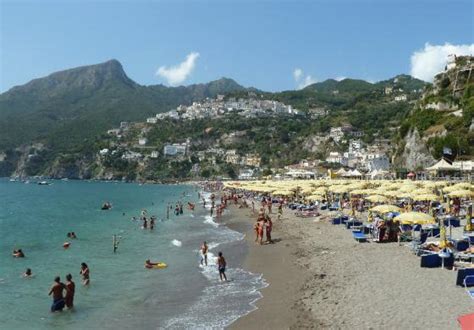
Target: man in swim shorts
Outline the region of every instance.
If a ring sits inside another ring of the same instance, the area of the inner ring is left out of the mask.
[[[60,282],[60,277],[58,276],[54,278],[54,283],[50,290],[48,295],[52,295],[53,297],[53,303],[51,307],[51,312],[53,312],[62,311],[65,306],[65,303],[63,295],[63,291],[65,290],[65,286],[64,284]]]
[[[227,281],[227,278],[225,273],[226,267],[226,262],[222,252],[219,252],[218,255],[217,262],[220,279],[222,281]]]

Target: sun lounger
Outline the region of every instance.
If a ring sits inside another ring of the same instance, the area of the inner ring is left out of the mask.
[[[467,293],[470,297],[473,301],[474,299],[474,289],[470,289],[470,287],[474,286],[474,275],[467,275],[469,276],[465,276],[463,281],[463,285]]]
[[[467,240],[459,240],[455,242],[455,249],[458,251],[464,251],[468,249],[469,247],[469,241]]]
[[[474,268],[465,268],[463,269],[459,269],[457,273],[456,285],[460,286],[464,286],[464,281],[465,277],[470,276],[474,276]],[[471,284],[470,282],[467,283]],[[473,283],[472,285],[474,285]]]
[[[357,220],[350,220],[345,223],[347,229],[351,229],[355,227],[357,227],[361,228],[363,224],[363,223]]]
[[[352,234],[354,239],[360,243],[360,242],[364,242],[368,239],[366,237],[362,232],[358,231],[353,231]]]
[[[413,240],[409,245],[412,249],[415,254],[418,254],[418,252],[426,241],[428,237],[428,233],[426,232],[421,232],[420,237],[416,239],[413,239]]]
[[[445,220],[443,222],[445,226],[449,226],[456,227],[454,228],[460,227],[460,220],[456,218],[452,217],[452,218],[443,219]]]
[[[425,254],[421,256],[420,261],[420,266],[423,268],[434,268],[441,267],[441,259],[437,254],[431,253],[433,254]]]

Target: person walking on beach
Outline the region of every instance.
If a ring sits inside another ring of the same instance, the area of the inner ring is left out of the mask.
[[[261,246],[263,243],[263,237],[265,229],[265,218],[263,215],[259,218],[258,225],[258,241]]]
[[[69,309],[73,308],[73,304],[75,292],[75,284],[72,280],[72,276],[71,274],[67,274],[66,277],[66,282],[65,287],[67,291],[66,290],[65,301],[65,306]]]
[[[66,289],[64,284],[60,282],[60,277],[56,276],[54,280],[54,282],[48,294],[49,295],[53,297],[53,303],[51,307],[51,312],[53,312],[62,311],[65,305],[65,303],[63,295],[63,291]]]
[[[212,218],[214,211],[214,206],[212,206],[210,210],[210,215]]]
[[[208,263],[207,255],[208,251],[208,247],[206,241],[204,241],[201,247],[201,265],[203,265],[203,262],[207,267]]]
[[[281,201],[278,207],[278,220],[280,220],[283,213],[283,204]]]
[[[226,261],[224,257],[222,252],[219,252],[218,254],[217,263],[220,279],[222,281],[227,281],[227,278],[225,273],[226,269]]]
[[[83,281],[83,285],[87,286],[88,285],[90,284],[90,272],[88,267],[86,263],[82,262],[84,263],[81,263],[81,267],[80,274],[82,277]]]
[[[273,243],[271,236],[272,228],[273,224],[271,219],[268,215],[266,218],[265,224],[266,230],[266,242],[271,244],[272,243]]]

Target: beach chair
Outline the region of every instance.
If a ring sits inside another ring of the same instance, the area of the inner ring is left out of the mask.
[[[348,221],[347,220],[346,225],[345,223],[347,229],[360,229],[355,231],[361,231],[362,226],[363,224],[362,222],[357,220],[358,219],[353,219]]]
[[[412,228],[405,225],[401,225],[403,226],[399,226],[400,232],[398,236],[398,242],[400,246],[402,242],[409,242],[413,241],[413,234],[411,230],[411,229]]]
[[[474,289],[470,289],[470,287],[474,286],[474,275],[467,275],[469,276],[465,276],[463,281],[463,285],[468,295],[470,296],[471,300],[474,300]]]
[[[456,285],[461,286],[465,286],[464,281],[465,277],[470,276],[474,276],[474,268],[465,268],[463,269],[459,269],[457,273]],[[467,282],[465,283],[471,284],[471,282]]]
[[[353,238],[360,243],[362,242],[366,242],[367,240],[366,236],[360,231],[352,231]]]
[[[456,218],[452,217],[442,220],[445,226],[450,226],[456,228],[460,227],[460,220]]]
[[[413,240],[409,245],[412,249],[414,253],[418,255],[419,254],[419,250],[421,250],[421,246],[426,242],[428,237],[428,233],[426,232],[422,232],[419,238]]]
[[[459,241],[455,241],[455,249],[458,251],[466,251],[469,247],[469,241],[467,240],[457,240]]]
[[[425,268],[434,268],[441,267],[442,263],[442,261],[438,254],[432,253],[429,253],[421,255],[420,262],[420,267]]]

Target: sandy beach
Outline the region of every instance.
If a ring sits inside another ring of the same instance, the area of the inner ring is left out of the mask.
[[[345,227],[330,224],[327,216],[305,219],[295,217],[291,211],[285,210],[282,220],[278,221],[275,213],[273,236],[277,243],[263,246],[255,245],[252,227],[254,219],[251,210],[230,207],[230,215],[224,216],[224,221],[232,228],[245,233],[249,251],[243,266],[253,272],[261,273],[270,285],[261,291],[264,297],[256,303],[258,309],[233,323],[231,329],[294,329],[298,328],[365,329],[427,329],[458,329],[457,316],[473,311],[473,305],[463,288],[455,286],[456,271],[440,269],[420,268],[420,259],[413,254],[409,248],[395,243],[357,243]]]

